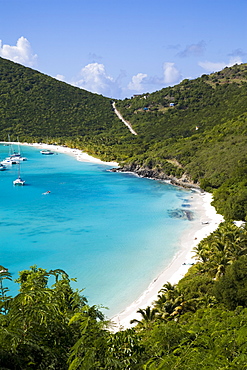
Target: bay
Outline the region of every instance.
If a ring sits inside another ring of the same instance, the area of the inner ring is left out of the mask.
[[[170,217],[173,211],[189,205],[191,192],[162,182],[140,178],[132,174],[110,172],[108,165],[77,161],[74,157],[64,154],[45,156],[40,153],[40,149],[28,146],[22,146],[22,154],[29,159],[21,164],[21,175],[26,182],[26,186],[13,186],[13,181],[17,176],[17,165],[0,172],[0,190],[1,194],[0,211],[0,264],[9,269],[14,279],[18,278],[18,271],[29,268],[33,264],[48,270],[58,268],[66,271],[71,278],[77,278],[77,282],[72,282],[73,288],[82,289],[90,304],[98,304],[110,308],[105,314],[112,316],[126,307],[140,295],[157,275],[165,269],[180,248],[179,240],[186,229],[191,226],[188,219]],[[0,144],[0,160],[4,159],[8,154],[9,147]],[[10,284],[11,293],[16,294],[18,290],[17,284]],[[45,195],[46,190],[51,192]]]

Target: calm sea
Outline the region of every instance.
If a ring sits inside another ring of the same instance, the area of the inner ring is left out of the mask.
[[[109,307],[108,316],[114,315],[126,307],[140,295],[154,278],[167,266],[179,249],[179,240],[182,234],[190,225],[190,221],[171,217],[169,211],[186,206],[192,193],[161,182],[139,178],[131,174],[109,172],[109,166],[77,161],[74,157],[64,154],[45,156],[41,154],[39,149],[21,145],[22,154],[29,159],[21,164],[21,175],[26,182],[26,186],[13,186],[13,181],[17,176],[17,164],[0,173],[0,191],[1,195],[0,210],[0,251],[0,264],[8,268],[15,280],[18,276],[18,271],[28,268],[33,265],[47,269],[64,269],[71,278],[77,278],[77,283],[71,283],[74,288],[85,289],[83,293],[88,299],[90,305],[99,304]],[[9,146],[0,145],[0,160],[4,159],[8,154]],[[15,295],[18,291],[18,284],[11,284],[11,292]],[[43,195],[48,189],[51,194]]]

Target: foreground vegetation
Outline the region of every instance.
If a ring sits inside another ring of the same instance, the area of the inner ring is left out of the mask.
[[[19,294],[10,298],[7,286],[11,276],[5,267],[0,266],[0,368],[4,370],[43,369],[96,370],[131,369],[175,369],[181,370],[198,369],[247,370],[247,226],[237,227],[231,220],[246,220],[247,210],[247,99],[247,65],[235,66],[209,76],[205,75],[193,81],[186,80],[174,87],[116,102],[117,107],[139,135],[133,136],[113,112],[110,99],[75,88],[30,69],[0,58],[0,140],[6,140],[9,134],[14,141],[18,136],[20,141],[56,143],[83,150],[102,159],[119,161],[123,171],[129,169],[145,176],[161,177],[167,176],[185,183],[193,184],[213,193],[214,199],[213,204],[226,220],[216,231],[199,243],[195,250],[197,261],[182,280],[174,286],[167,282],[161,290],[153,306],[139,311],[142,317],[133,328],[114,333],[110,324],[100,311],[100,307],[90,306],[81,292],[72,290],[69,276],[62,270],[46,271],[35,266],[26,271],[21,271],[16,283],[20,285]]]
[[[247,368],[247,227],[243,226],[239,228],[232,223],[222,223],[214,233],[200,242],[195,250],[197,261],[190,269],[186,276],[176,285],[172,285],[168,282],[163,286],[153,306],[140,310],[141,320],[133,320],[136,324],[133,328],[113,333],[111,323],[106,321],[99,307],[89,305],[82,293],[71,289],[69,276],[62,270],[47,271],[34,265],[30,270],[21,271],[17,280],[20,285],[19,294],[10,298],[6,287],[10,274],[1,265],[0,361],[0,369],[68,369],[72,370],[119,369],[184,369],[230,369],[243,370]]]

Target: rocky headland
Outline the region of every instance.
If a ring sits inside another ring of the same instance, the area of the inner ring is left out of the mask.
[[[170,184],[180,186],[186,188],[196,189],[200,191],[202,191],[198,183],[194,183],[189,176],[185,173],[183,174],[181,178],[175,178],[177,177],[171,175],[167,175],[162,169],[158,168],[150,168],[146,166],[142,166],[138,164],[132,163],[128,164],[126,164],[121,167],[111,169],[112,172],[129,172],[134,173],[138,176],[157,180],[161,180],[169,182]]]

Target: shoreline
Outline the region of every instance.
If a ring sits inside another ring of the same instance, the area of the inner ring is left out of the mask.
[[[113,327],[114,331],[124,330],[132,327],[136,324],[130,324],[130,320],[135,319],[141,319],[141,315],[136,312],[139,308],[143,309],[152,306],[153,302],[157,299],[158,293],[165,283],[177,284],[179,280],[183,278],[193,263],[195,263],[193,248],[204,238],[214,231],[223,220],[223,216],[216,213],[215,207],[211,206],[212,196],[210,193],[201,193],[193,191],[191,194],[191,208],[196,214],[196,218],[193,222],[192,220],[190,229],[184,232],[179,243],[180,245],[180,249],[168,266],[152,281],[144,292],[133,302],[125,309],[110,319]]]
[[[191,223],[190,228],[184,232],[179,242],[179,250],[172,260],[158,276],[151,282],[147,288],[138,298],[122,311],[110,318],[111,325],[114,332],[133,327],[135,324],[130,325],[130,320],[135,319],[140,319],[141,315],[136,312],[140,308],[144,309],[151,305],[157,299],[158,293],[165,283],[177,284],[180,279],[185,275],[192,264],[196,262],[193,258],[194,254],[193,249],[200,241],[214,231],[223,220],[223,216],[216,213],[215,207],[211,206],[212,198],[212,194],[196,189],[191,188],[191,199],[190,197],[191,210],[195,212],[196,218]],[[53,144],[37,143],[19,143],[13,142],[9,144],[37,147],[35,148],[51,150],[55,153],[60,153],[70,155],[79,161],[118,167],[120,165],[116,162],[105,162],[97,158],[91,156],[81,150]],[[129,171],[133,174],[139,177],[143,177],[136,173]],[[161,179],[150,178],[152,179],[162,181]],[[162,180],[165,182],[171,183],[170,181]],[[178,186],[176,183],[171,185]]]
[[[25,143],[9,142],[0,142],[2,144],[9,144],[27,146],[35,147],[41,149],[45,149],[50,150],[55,153],[59,153],[71,155],[75,157],[78,161],[95,163],[98,164],[102,164],[110,166],[118,166],[120,165],[116,162],[112,161],[113,162],[109,162],[103,161],[98,158],[93,157],[79,149],[73,149],[66,146],[57,145],[53,144],[37,143],[29,143],[23,142]]]

